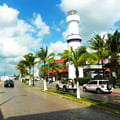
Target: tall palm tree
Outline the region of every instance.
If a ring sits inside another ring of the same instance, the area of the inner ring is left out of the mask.
[[[98,65],[100,61],[101,61],[103,73],[103,77],[104,75],[104,70],[103,65],[103,61],[107,56],[108,58],[108,54],[109,52],[107,48],[107,44],[105,38],[105,36],[101,37],[101,36],[97,34],[97,35],[89,40],[90,46],[91,49],[95,50],[95,52],[98,57]]]
[[[27,66],[29,70],[29,74],[31,74],[31,69],[34,63],[34,59],[35,59],[33,55],[33,53],[29,53],[25,55],[24,56],[24,64],[26,64],[26,66]]]
[[[47,46],[46,48],[41,47],[39,51],[36,53],[36,57],[39,58],[40,61],[38,62],[43,62],[44,64],[43,68],[44,68],[43,72],[44,86],[44,90],[47,90],[46,79],[45,70],[45,66],[48,60],[49,60],[50,58],[51,60],[54,55],[54,53],[50,53],[49,55],[48,50]]]
[[[55,59],[54,58],[50,60],[49,61],[49,70],[53,73],[51,73],[53,78],[55,75],[57,79],[57,74],[61,72],[60,71],[61,69],[65,69],[65,67],[64,63],[61,64],[55,63]]]
[[[83,46],[79,47],[79,48],[75,50],[74,51],[72,47],[70,47],[70,50],[66,50],[62,53],[59,54],[62,58],[67,59],[69,60],[70,64],[73,64],[75,68],[75,72],[77,83],[77,98],[80,98],[79,85],[78,81],[79,75],[79,66],[83,65],[85,63],[85,59],[83,59],[83,55],[85,55],[87,53],[86,48],[85,46]]]
[[[111,70],[111,71],[116,73],[116,75],[117,77],[119,73],[120,75],[119,70],[120,72],[120,62],[119,64],[120,56],[120,33],[117,29],[113,34],[108,34],[107,44],[109,51],[109,55],[110,61],[109,66]]]
[[[20,60],[16,66],[16,68],[19,72],[21,77],[24,77],[27,73],[28,75],[27,67],[24,63],[24,61],[22,59],[21,62]]]
[[[25,55],[24,56],[24,61],[23,59],[24,64],[28,67],[29,71],[30,78],[32,76],[33,78],[33,85],[34,87],[34,71],[35,59],[35,55],[34,57],[33,53],[29,53]],[[31,73],[31,70],[33,66],[33,73]],[[29,81],[31,85],[31,78]],[[33,74],[33,75],[32,75],[32,74]]]
[[[64,52],[62,53],[57,54],[63,59],[66,59],[67,62],[70,61],[72,62],[72,65],[73,63],[76,69],[76,76],[79,77],[78,67],[86,64],[86,62],[90,63],[91,64],[95,64],[95,62],[98,58],[96,54],[95,53],[91,53],[87,51],[87,47],[85,46],[80,46],[79,48],[74,51],[72,47],[71,46],[70,50],[64,50]]]

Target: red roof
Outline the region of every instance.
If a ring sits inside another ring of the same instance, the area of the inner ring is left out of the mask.
[[[56,63],[64,62],[66,60],[64,59],[59,59],[54,61]]]
[[[110,71],[110,69],[108,68],[103,71]]]
[[[58,69],[57,71],[60,72],[68,72],[68,70],[66,69]],[[49,71],[49,73],[55,73],[56,71],[55,70],[53,71]]]

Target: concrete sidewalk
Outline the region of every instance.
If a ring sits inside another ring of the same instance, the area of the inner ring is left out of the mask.
[[[120,88],[114,88],[112,94],[116,94],[120,95]]]

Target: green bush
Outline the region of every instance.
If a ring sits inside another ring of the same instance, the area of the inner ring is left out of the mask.
[[[120,80],[118,80],[116,84],[120,89]]]
[[[107,80],[110,80],[113,86],[114,89],[117,84],[117,80],[113,77],[112,77]]]
[[[82,78],[78,78],[79,85],[82,85],[86,83],[91,80],[93,79],[90,77],[80,77]],[[76,79],[75,80],[76,82]]]

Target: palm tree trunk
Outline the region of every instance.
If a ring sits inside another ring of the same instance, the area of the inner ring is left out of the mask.
[[[77,97],[79,100],[80,96],[80,91],[79,86],[79,82],[77,80]]]
[[[46,62],[44,60],[44,74],[43,78],[44,82],[44,91],[48,90],[47,89],[47,85],[45,75],[45,64]]]

